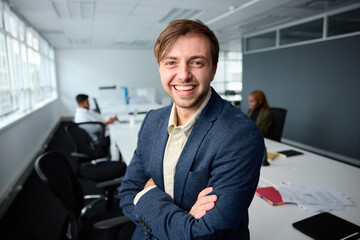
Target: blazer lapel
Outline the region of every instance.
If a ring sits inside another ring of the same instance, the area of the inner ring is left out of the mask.
[[[183,195],[185,182],[187,178],[190,169],[194,160],[199,147],[203,139],[212,126],[214,122],[217,118],[221,111],[223,102],[220,96],[212,89],[212,95],[207,105],[204,109],[199,118],[195,124],[193,129],[183,149],[178,162],[176,168],[174,183],[174,202],[180,205]]]
[[[147,157],[151,157],[151,176],[153,179],[155,183],[160,189],[164,190],[163,169],[163,158],[168,138],[168,130],[167,130],[171,107],[169,107],[170,110],[168,111],[167,118],[166,117],[162,118],[159,122],[158,127],[154,132],[158,133],[156,139],[158,139],[157,143],[153,144],[152,155]]]

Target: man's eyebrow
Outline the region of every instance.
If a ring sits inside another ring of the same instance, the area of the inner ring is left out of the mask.
[[[179,58],[172,56],[167,56],[163,58],[162,61],[167,60],[174,60]]]
[[[190,58],[191,59],[202,59],[207,60],[207,58],[205,56],[201,55],[195,55]]]
[[[190,59],[190,60],[199,59],[207,60],[207,58],[205,56],[201,55],[193,55],[195,56],[191,56]],[[160,61],[172,60],[176,60],[180,58],[173,56],[167,56],[165,57]]]

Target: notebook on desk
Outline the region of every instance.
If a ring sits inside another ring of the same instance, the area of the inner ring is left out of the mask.
[[[284,202],[283,202],[281,194],[273,187],[259,187],[261,188],[257,188],[255,193],[261,198],[273,206],[276,206],[281,205],[286,203]]]
[[[302,220],[297,222],[293,223],[293,227],[312,238],[316,240],[351,240],[360,239],[360,227],[354,224],[327,212],[324,212]]]
[[[293,156],[302,155],[303,153],[298,151],[292,150],[284,150],[286,151],[281,151],[277,152],[280,156],[285,157],[289,157]]]

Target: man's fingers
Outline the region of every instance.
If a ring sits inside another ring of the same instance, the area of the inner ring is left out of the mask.
[[[215,207],[215,203],[214,202],[210,202],[210,203],[205,204],[200,207],[197,212],[190,213],[195,217],[193,218],[199,219],[204,216],[205,216],[206,212],[214,208]]]
[[[206,212],[214,208],[215,206],[215,201],[217,200],[217,196],[215,195],[210,195],[212,196],[207,196],[202,198],[198,200],[192,208],[190,212],[190,214],[194,216],[194,218],[196,218],[198,219],[202,217],[206,214]]]
[[[215,195],[207,195],[209,194],[213,191],[213,187],[209,187],[204,189],[199,193],[198,198],[196,202],[191,209],[189,213],[194,217],[194,218],[199,219],[206,215],[206,212],[214,208],[215,206],[215,201],[217,201],[217,196]]]
[[[199,219],[203,217],[204,215],[205,217],[206,212],[207,211],[203,210],[201,211],[200,211],[192,216],[195,217],[193,218]]]
[[[198,199],[205,196],[211,192],[213,191],[213,187],[209,187],[204,189],[199,193],[198,198]]]
[[[208,195],[210,196],[205,196],[201,198],[198,199],[196,203],[196,204],[201,205],[211,202],[215,202],[217,200],[217,196],[215,195]]]

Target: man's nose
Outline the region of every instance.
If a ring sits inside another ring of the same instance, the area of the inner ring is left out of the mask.
[[[191,78],[191,72],[189,67],[188,64],[181,64],[179,68],[178,75],[179,80],[184,81],[189,81]]]

